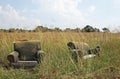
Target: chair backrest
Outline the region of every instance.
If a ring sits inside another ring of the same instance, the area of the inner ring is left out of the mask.
[[[20,42],[15,42],[14,45],[14,51],[17,51],[19,54],[19,60],[25,60],[30,61],[36,59],[34,58],[36,53],[37,53],[38,50],[41,50],[40,42],[32,41],[22,41]]]
[[[69,49],[73,50],[74,49],[78,49],[82,51],[88,51],[90,48],[88,44],[83,42],[68,42],[67,45],[69,48]]]
[[[90,49],[89,45],[87,43],[83,42],[68,42],[67,45],[70,51],[74,53],[78,53],[81,58],[84,54],[85,55],[89,53],[88,52]]]

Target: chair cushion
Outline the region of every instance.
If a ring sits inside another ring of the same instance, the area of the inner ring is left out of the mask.
[[[37,51],[41,49],[40,46],[40,42],[28,41],[21,41],[23,42],[18,42],[14,43],[14,51],[20,52],[19,53],[19,60],[24,60],[29,61],[34,60],[35,53],[37,53]]]

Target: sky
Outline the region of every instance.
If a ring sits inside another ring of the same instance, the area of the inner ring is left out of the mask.
[[[98,28],[101,29],[105,27],[109,28],[111,30],[119,30],[120,28],[120,0],[0,0],[0,28],[4,29],[9,28],[17,28],[30,29],[34,29],[36,26],[41,25],[46,26],[50,28],[58,27],[62,29],[69,28],[82,28],[86,26],[86,25],[90,25],[94,27],[94,28]]]

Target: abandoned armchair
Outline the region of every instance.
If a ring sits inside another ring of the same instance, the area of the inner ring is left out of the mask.
[[[96,47],[91,49],[89,45],[87,43],[83,42],[68,42],[67,45],[70,52],[72,56],[72,59],[77,63],[79,58],[87,59],[90,58],[97,56],[99,56],[100,50],[100,46],[96,46]]]
[[[41,50],[40,42],[36,41],[20,41],[13,43],[14,45],[14,51],[12,53],[8,54],[7,58],[11,65],[16,68],[22,67],[26,68],[25,67],[29,68],[34,67],[38,64],[41,63],[41,62],[43,59],[45,55],[44,51]]]

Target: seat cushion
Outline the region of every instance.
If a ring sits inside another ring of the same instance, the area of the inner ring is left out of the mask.
[[[21,41],[23,42],[18,42],[14,43],[14,51],[20,52],[19,53],[19,60],[24,60],[29,61],[34,60],[35,53],[39,50],[41,49],[40,46],[40,42],[36,42],[26,41],[25,42]]]
[[[21,67],[26,67],[31,68],[29,67],[34,67],[38,64],[37,61],[19,61],[15,63],[12,63],[13,66],[17,68],[18,66],[18,68]]]

